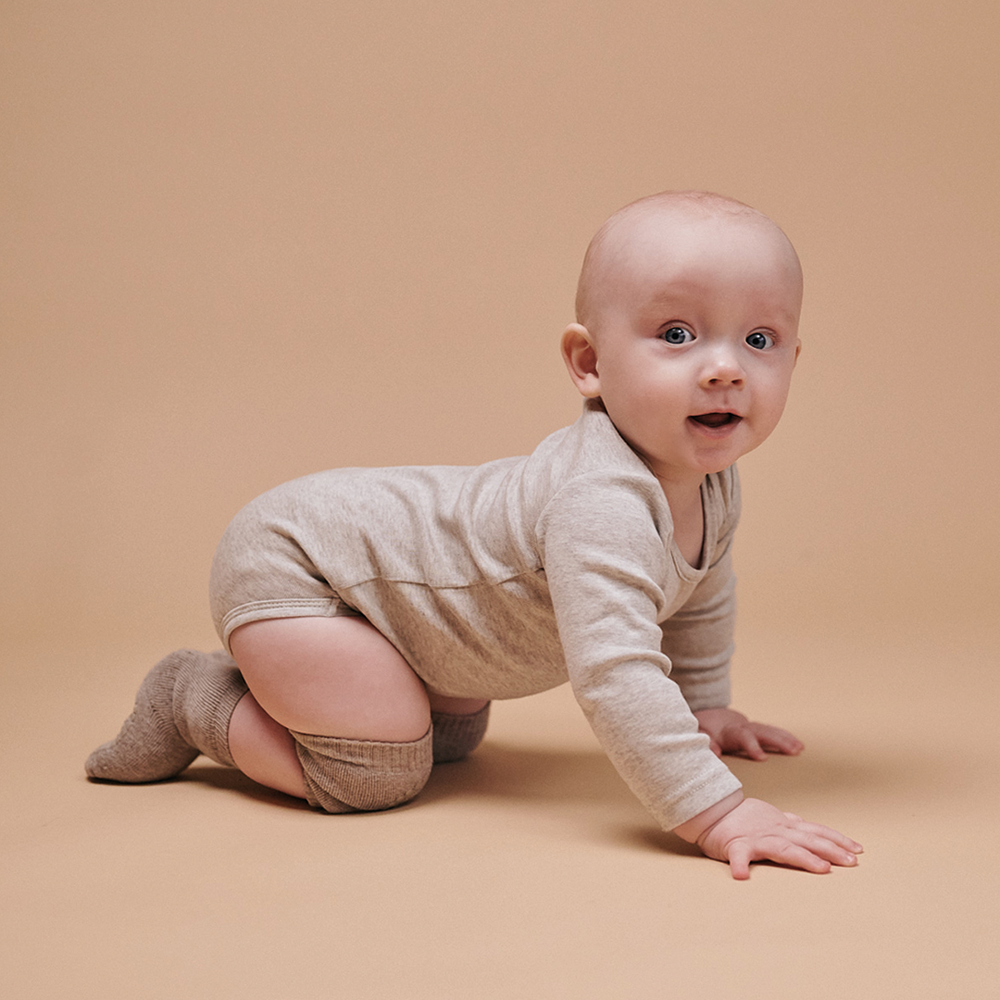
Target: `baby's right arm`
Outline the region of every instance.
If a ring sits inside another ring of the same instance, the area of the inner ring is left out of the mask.
[[[728,862],[734,879],[748,879],[750,862],[767,860],[817,873],[828,873],[832,865],[853,866],[857,864],[857,854],[863,850],[861,845],[830,828],[807,822],[797,815],[786,813],[761,800],[744,798],[738,790],[673,830],[687,842],[696,843],[708,857]]]

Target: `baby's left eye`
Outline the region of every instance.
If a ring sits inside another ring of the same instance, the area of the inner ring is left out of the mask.
[[[746,339],[748,345],[758,350],[763,350],[774,345],[774,341],[772,337],[762,332],[757,331],[749,335]]]
[[[672,326],[664,331],[661,335],[662,339],[668,343],[675,346],[683,345],[694,339],[692,334],[687,330],[678,326]]]

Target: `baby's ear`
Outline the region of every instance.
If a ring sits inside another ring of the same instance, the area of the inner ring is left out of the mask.
[[[562,356],[572,379],[578,390],[585,398],[597,398],[600,394],[600,379],[597,368],[597,355],[592,336],[585,327],[577,323],[571,323],[562,335],[561,346]]]

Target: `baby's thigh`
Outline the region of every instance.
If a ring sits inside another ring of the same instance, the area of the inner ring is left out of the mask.
[[[254,697],[267,714],[284,727],[299,732],[354,739],[405,742],[422,738],[430,724],[430,712],[426,688],[393,645],[363,617],[345,616],[265,619],[239,626],[230,636],[231,651]]]

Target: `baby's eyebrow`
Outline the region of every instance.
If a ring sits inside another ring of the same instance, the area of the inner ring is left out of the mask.
[[[799,311],[794,311],[783,308],[779,308],[774,311],[789,325],[793,326],[797,324],[800,315]],[[759,325],[765,326],[772,325],[765,322]]]
[[[672,313],[676,311],[679,313],[690,311],[690,304],[686,309],[682,309],[677,301],[679,296],[674,292],[667,290],[652,297],[644,303],[641,308],[645,311],[652,311],[666,313]]]

